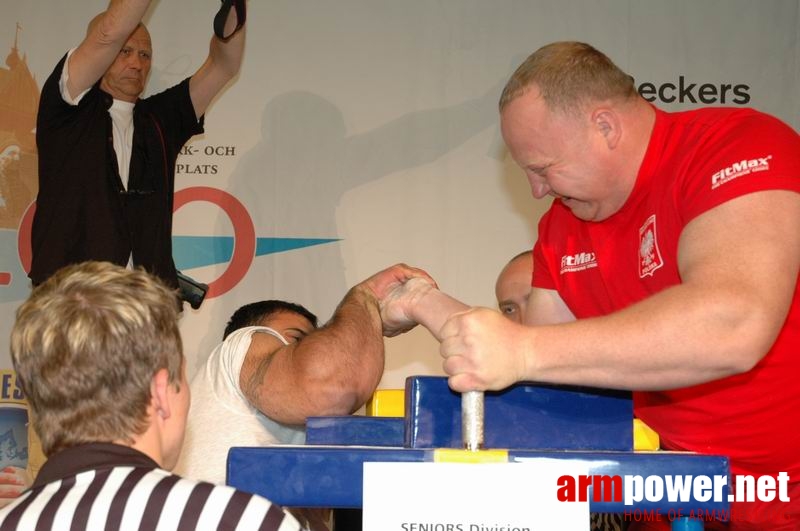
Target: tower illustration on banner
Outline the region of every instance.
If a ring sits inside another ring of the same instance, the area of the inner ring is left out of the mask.
[[[36,81],[28,69],[26,55],[19,56],[18,41],[21,27],[18,23],[13,45],[5,60],[5,65],[9,68],[0,68],[0,228],[17,230],[23,212],[35,198],[37,191],[37,156],[35,138],[36,117],[39,100],[39,90]]]
[[[21,27],[17,22],[13,44],[5,60],[6,68],[0,67],[0,244],[3,258],[0,262],[0,286],[11,284],[13,271],[19,271],[19,264],[14,262],[17,258],[17,233],[23,214],[34,199],[38,190],[37,175],[38,159],[35,140],[36,117],[40,93],[35,79],[28,68],[26,55],[20,55],[18,45]]]

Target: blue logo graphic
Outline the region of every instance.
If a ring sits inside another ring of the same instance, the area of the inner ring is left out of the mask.
[[[229,236],[173,236],[173,255],[176,266],[179,270],[184,270],[222,263],[226,263],[230,261],[233,255],[235,237]],[[257,238],[255,256],[261,256],[339,241],[339,239],[278,238]]]

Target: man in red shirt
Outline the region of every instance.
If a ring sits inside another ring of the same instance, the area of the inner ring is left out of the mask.
[[[546,45],[528,58],[511,77],[500,100],[501,130],[511,155],[525,172],[535,198],[553,197],[553,205],[541,220],[534,252],[533,286],[522,325],[486,308],[468,308],[424,284],[396,311],[427,326],[441,341],[441,352],[451,388],[457,391],[502,389],[518,381],[527,380],[633,390],[636,414],[660,434],[663,448],[729,456],[733,475],[788,477],[787,491],[770,502],[733,503],[731,529],[800,529],[800,421],[800,388],[796,385],[800,374],[800,301],[797,284],[800,253],[800,135],[775,118],[749,109],[709,108],[671,114],[655,108],[638,94],[632,80],[602,53],[583,43],[563,42]]]

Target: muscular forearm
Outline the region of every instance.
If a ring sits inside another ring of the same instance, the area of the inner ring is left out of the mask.
[[[528,358],[533,371],[542,374],[549,382],[558,380],[636,389],[666,389],[696,384],[747,371],[761,360],[773,345],[786,319],[796,287],[800,258],[800,240],[796,228],[800,222],[800,195],[791,192],[774,190],[745,195],[727,202],[697,217],[686,226],[680,238],[677,259],[682,282],[623,310],[605,317],[534,330]],[[536,349],[546,354],[537,356]]]
[[[387,332],[387,323],[382,320],[382,311],[386,310],[396,320],[388,325],[390,333],[407,327],[408,318],[401,308],[389,309],[386,302],[398,287],[421,277],[427,283],[434,283],[424,271],[402,264],[396,264],[374,275],[352,288],[346,295],[329,323],[299,341],[265,353],[256,364],[263,369],[249,371],[255,375],[242,377],[245,382],[255,379],[255,384],[247,387],[257,389],[247,396],[265,415],[281,422],[295,424],[303,423],[308,416],[349,414],[361,407],[376,389],[384,370],[384,351],[383,334]]]
[[[330,414],[349,414],[361,407],[372,394],[380,381],[384,367],[384,347],[381,322],[377,300],[369,291],[360,285],[351,289],[340,304],[330,322],[298,343],[294,353],[297,365],[304,373],[303,379],[307,394],[313,395],[312,403],[317,415]]]
[[[695,286],[679,285],[664,291],[640,303],[608,316],[557,325],[530,328],[526,332],[526,377],[534,380],[642,390],[663,390],[702,383],[747,371],[760,360],[774,342],[782,322],[779,312],[769,317],[759,310],[759,302],[735,291],[711,286],[705,289]]]

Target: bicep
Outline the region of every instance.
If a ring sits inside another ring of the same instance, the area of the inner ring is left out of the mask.
[[[700,215],[688,224],[681,235],[678,252],[678,264],[683,284],[702,290],[710,300],[727,298],[737,305],[740,313],[755,321],[753,333],[765,334],[761,340],[771,345],[785,319],[795,291],[800,258],[800,193],[783,190],[769,190],[744,195],[724,203]]]
[[[287,417],[287,404],[297,403],[298,398],[297,394],[303,391],[296,381],[296,371],[292,370],[291,360],[293,353],[293,345],[285,345],[276,338],[268,334],[254,334],[239,376],[239,385],[242,393],[251,405],[273,420],[286,423],[297,424],[292,417]]]
[[[526,311],[523,317],[523,324],[530,326],[537,326],[564,323],[574,321],[575,317],[556,290],[552,290],[534,287],[529,294]]]

